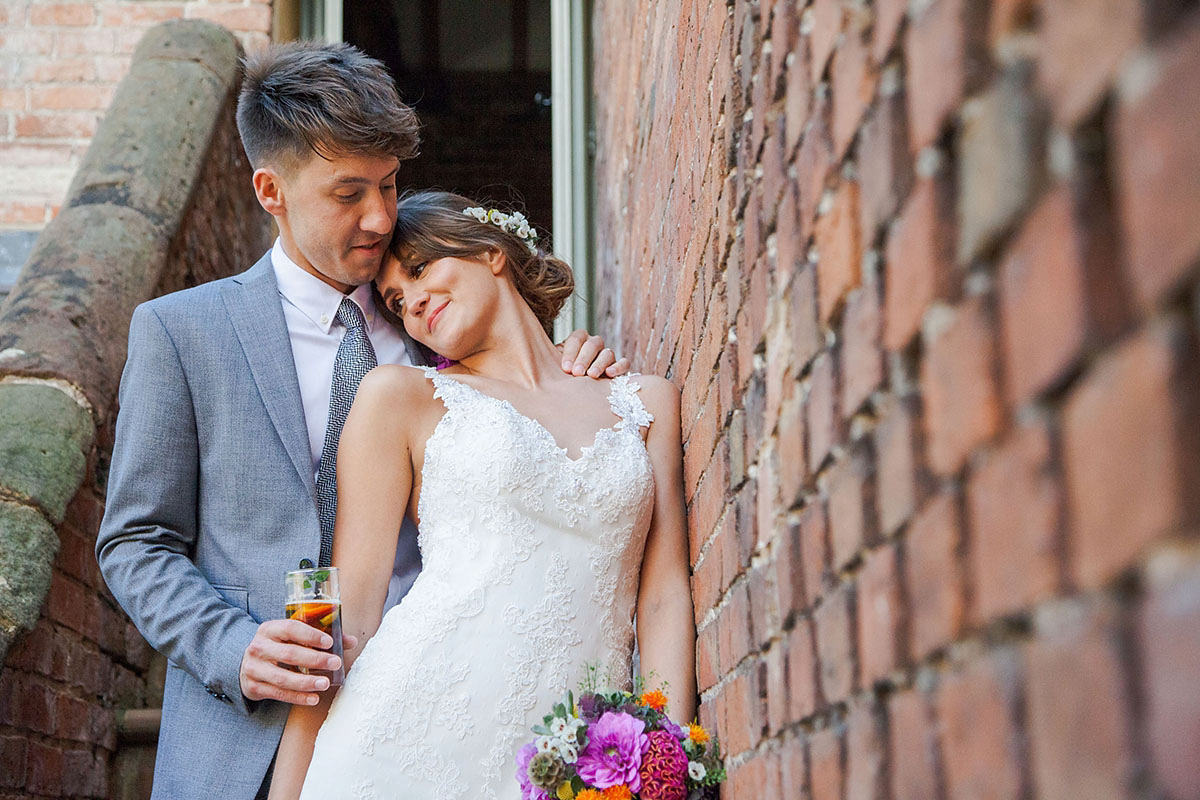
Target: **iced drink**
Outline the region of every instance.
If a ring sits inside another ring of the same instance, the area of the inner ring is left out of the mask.
[[[341,607],[337,568],[333,567],[293,570],[286,574],[287,594],[285,608],[285,618],[299,620],[331,636],[334,644],[328,651],[343,659]],[[344,676],[344,665],[333,671],[316,669],[296,668],[303,674],[323,675],[329,678],[331,686],[341,686]]]

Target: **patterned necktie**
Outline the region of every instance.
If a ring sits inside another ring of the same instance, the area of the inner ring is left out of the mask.
[[[337,501],[336,471],[337,451],[340,434],[362,377],[379,363],[368,336],[362,311],[351,299],[343,298],[335,317],[346,329],[335,358],[332,377],[328,424],[319,464],[316,484],[318,512],[321,534],[319,566],[328,566],[331,562],[333,535]]]

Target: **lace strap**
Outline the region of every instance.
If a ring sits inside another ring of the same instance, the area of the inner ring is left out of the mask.
[[[434,397],[442,400],[447,409],[464,402],[476,396],[474,391],[467,385],[448,376],[441,374],[436,366],[421,366],[420,368],[428,379],[433,383],[435,389]]]
[[[645,407],[638,394],[640,384],[630,379],[637,375],[622,375],[612,380],[609,396],[609,404],[612,411],[620,420],[614,427],[619,430],[625,429],[627,425],[631,423],[635,429],[649,426],[653,421],[653,416]]]

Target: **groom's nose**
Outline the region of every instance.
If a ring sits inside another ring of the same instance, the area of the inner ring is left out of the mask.
[[[369,198],[365,201],[368,205],[363,209],[363,215],[360,219],[359,226],[361,230],[383,236],[391,233],[394,222],[393,212],[395,207],[394,203],[390,204],[381,192],[373,192]]]

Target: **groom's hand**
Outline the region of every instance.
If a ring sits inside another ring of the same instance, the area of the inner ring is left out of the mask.
[[[323,676],[307,675],[292,671],[286,667],[306,667],[310,669],[335,670],[341,665],[341,659],[326,650],[332,646],[332,637],[298,620],[270,620],[262,623],[244,653],[239,675],[241,690],[248,700],[275,700],[301,705],[314,705],[320,700],[317,693],[329,689],[329,679]],[[352,649],[357,642],[353,636],[344,636],[345,649]]]
[[[578,376],[587,375],[596,379],[604,375],[608,377],[616,377],[627,372],[629,368],[629,360],[624,358],[617,359],[612,349],[606,347],[602,337],[589,334],[580,328],[571,333],[561,345],[563,356],[562,368],[566,373]]]

